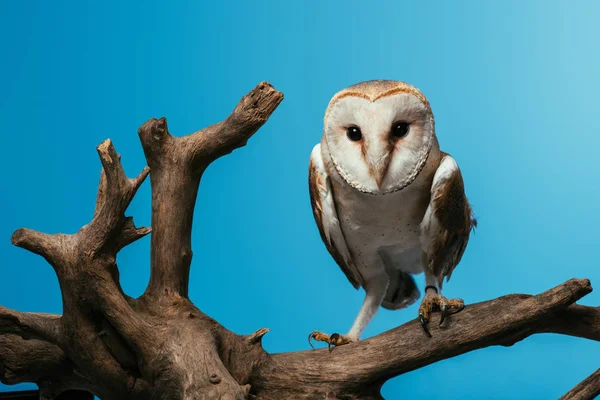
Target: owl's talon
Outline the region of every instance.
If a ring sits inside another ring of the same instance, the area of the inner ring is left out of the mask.
[[[440,326],[442,325],[446,317],[447,313],[447,306],[446,304],[442,304],[440,308],[441,308],[441,315],[439,325]]]
[[[449,300],[439,294],[430,292],[425,295],[422,301],[419,310],[419,318],[423,328],[429,337],[432,337],[427,326],[431,312],[437,310],[441,311],[439,326],[442,325],[449,315],[460,312],[464,307],[464,301],[460,299],[451,299]]]
[[[311,347],[314,349],[314,347],[311,340],[313,339],[317,341],[320,341],[329,343],[330,337],[330,335],[328,335],[322,332],[318,331],[312,331],[309,335],[308,337],[308,341]]]
[[[328,349],[330,353],[332,350],[332,345],[333,343],[335,348],[335,343],[339,340],[340,336],[339,334],[335,333],[333,333],[330,337],[328,343]]]
[[[460,302],[455,308],[457,309],[451,314],[456,314],[463,310],[465,307],[464,303],[463,301],[459,299],[459,303]]]
[[[423,328],[426,334],[430,337],[432,337],[432,336],[429,331],[427,326],[427,322],[428,322],[425,318],[423,313],[419,313],[419,318],[421,325]]]
[[[351,343],[353,340],[347,336],[335,333],[331,335],[329,335],[319,331],[314,331],[308,336],[308,340],[311,347],[314,348],[312,341],[313,340],[324,342],[328,344],[329,351],[332,351],[334,346],[335,347]]]

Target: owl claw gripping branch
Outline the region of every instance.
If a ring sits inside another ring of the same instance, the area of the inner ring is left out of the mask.
[[[339,346],[351,343],[352,339],[344,335],[339,335],[341,334],[336,333],[329,335],[319,331],[312,331],[308,338],[309,345],[314,348],[311,341],[313,339],[317,341],[321,341],[327,343],[329,351],[332,351],[333,347],[331,346]]]
[[[327,249],[353,286],[365,290],[364,302],[349,332],[345,335],[328,335],[314,331],[308,338],[328,343],[329,347],[357,341],[380,306],[392,310],[402,309],[415,302],[421,295],[412,276],[424,272],[426,293],[419,309],[419,318],[424,329],[429,334],[427,324],[434,307],[442,312],[441,323],[450,314],[460,311],[464,306],[462,299],[447,300],[441,293],[444,278],[448,280],[462,257],[476,222],[466,196],[461,171],[453,157],[441,151],[436,135],[433,114],[427,98],[416,88],[404,82],[377,80],[356,84],[339,92],[331,99],[325,114],[321,143],[316,145],[311,153],[309,169],[309,188],[314,217]]]
[[[430,337],[432,337],[427,326],[430,318],[431,312],[438,308],[441,312],[439,326],[441,326],[445,320],[447,315],[460,312],[464,307],[464,303],[462,299],[446,299],[444,296],[437,294],[437,288],[430,286],[425,288],[426,294],[422,301],[418,312],[420,322],[426,334]]]

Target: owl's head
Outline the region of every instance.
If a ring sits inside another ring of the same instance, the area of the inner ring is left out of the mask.
[[[385,194],[399,190],[412,183],[424,165],[435,138],[434,119],[428,100],[417,88],[403,82],[379,80],[356,84],[337,93],[329,103],[324,120],[324,135],[331,157],[336,169],[346,182],[360,191],[373,194]]]

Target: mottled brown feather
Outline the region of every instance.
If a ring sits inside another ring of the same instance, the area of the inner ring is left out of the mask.
[[[311,159],[309,166],[309,189],[314,218],[319,230],[321,238],[328,251],[355,289],[358,289],[361,285],[360,277],[356,276],[350,267],[346,263],[344,259],[337,249],[333,240],[331,245],[328,241],[323,228],[323,208],[320,200],[319,189],[318,189],[320,185],[328,185],[328,182],[322,182],[323,179],[317,171]]]
[[[435,216],[439,222],[443,232],[433,240],[433,253],[430,257],[429,262],[430,267],[435,276],[445,277],[449,280],[453,271],[462,258],[468,242],[471,230],[478,224],[464,190],[464,184],[461,172],[458,168],[433,195],[432,202]],[[446,153],[442,153],[442,157],[446,156]]]

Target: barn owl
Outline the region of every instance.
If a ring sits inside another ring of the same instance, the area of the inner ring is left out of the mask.
[[[416,88],[404,82],[381,80],[358,83],[335,94],[325,111],[323,139],[312,150],[309,167],[309,185],[313,213],[325,246],[353,286],[365,289],[365,299],[348,334],[326,334],[317,330],[310,333],[309,339],[326,342],[329,348],[360,340],[361,334],[380,306],[392,310],[403,309],[421,297],[412,275],[425,273],[425,294],[418,311],[421,324],[426,334],[431,336],[427,327],[432,311],[441,310],[440,325],[448,314],[460,311],[464,306],[462,299],[446,299],[441,293],[443,279],[448,280],[464,253],[471,231],[477,223],[465,194],[463,179],[456,161],[448,154],[441,151],[435,134],[433,114],[428,99]]]

